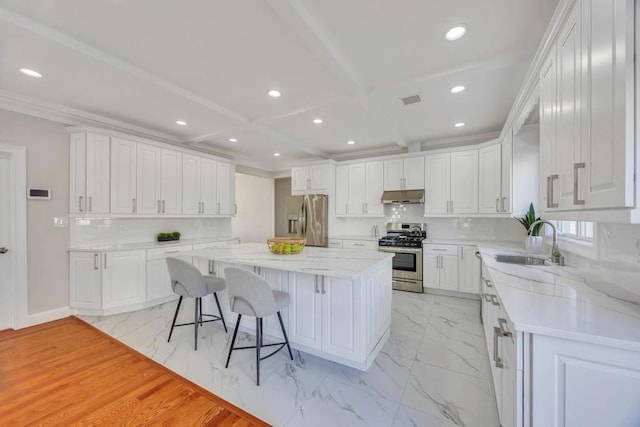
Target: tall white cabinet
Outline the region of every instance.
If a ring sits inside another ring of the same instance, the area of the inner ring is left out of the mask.
[[[448,153],[433,154],[425,156],[425,214],[459,214],[478,213],[478,149]]]
[[[113,137],[111,141],[111,213],[126,214],[135,214],[137,210],[137,146],[135,142],[120,138]]]
[[[69,213],[98,214],[109,213],[110,199],[110,179],[110,138],[102,134],[79,132],[70,134],[70,199]]]

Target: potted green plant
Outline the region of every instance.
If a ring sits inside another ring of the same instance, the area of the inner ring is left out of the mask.
[[[541,219],[540,217],[536,217],[535,210],[533,204],[531,203],[528,211],[523,218],[517,218],[518,221],[524,226],[527,231],[527,236],[525,242],[525,247],[529,252],[540,253],[543,246],[543,238],[540,233],[544,224],[541,223],[536,225],[531,229],[532,224]]]
[[[166,233],[158,233],[157,236],[157,240],[158,242],[171,241],[175,241],[180,239],[181,233],[177,232],[170,232]]]

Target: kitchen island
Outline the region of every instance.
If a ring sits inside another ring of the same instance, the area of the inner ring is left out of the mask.
[[[282,312],[289,339],[292,347],[311,354],[361,370],[367,370],[388,339],[391,317],[392,254],[366,250],[353,250],[307,247],[302,253],[293,255],[276,255],[269,252],[266,244],[245,243],[224,248],[213,248],[182,253],[180,257],[192,257],[210,261],[203,272],[224,277],[224,268],[231,266],[240,266],[251,270],[264,277],[274,289],[289,293],[291,300],[290,306]],[[277,317],[264,319],[264,336],[276,340],[282,339]],[[235,325],[236,315],[230,313],[228,297],[224,290],[221,300],[223,313],[228,324]],[[243,319],[240,328],[248,332],[254,331],[254,319]],[[203,300],[204,312],[216,313],[215,303]]]

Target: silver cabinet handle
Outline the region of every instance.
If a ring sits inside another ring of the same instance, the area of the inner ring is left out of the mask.
[[[501,359],[498,354],[498,339],[501,335],[501,331],[499,327],[494,327],[494,332],[493,359],[494,362],[496,367],[501,369],[505,366],[504,365]]]
[[[162,200],[162,213],[165,213],[166,212],[165,207],[166,207],[166,203],[165,200]]]
[[[220,202],[218,202],[217,205],[217,213],[220,214],[221,208]]]
[[[208,262],[208,270],[209,274],[214,274],[214,262],[210,260]]]
[[[157,213],[161,213],[161,201],[159,200],[157,200]]]
[[[89,207],[88,210],[90,212],[92,212],[92,196],[88,196]]]
[[[318,276],[315,276],[314,281],[314,289],[316,294],[320,293],[318,285]]]
[[[484,281],[486,285],[488,288],[492,288],[493,286],[491,281],[487,279],[484,279]]]
[[[573,174],[574,185],[573,186],[573,201],[574,205],[585,205],[585,199],[578,199],[579,182],[578,181],[579,175],[578,170],[586,167],[584,161],[579,163],[574,163]]]
[[[430,248],[431,251],[447,251],[450,249],[442,248]]]
[[[451,213],[455,212],[454,211],[454,201],[452,200],[450,201],[451,209]]]
[[[491,295],[491,301],[494,306],[500,306],[500,304],[498,300],[496,295]]]
[[[201,202],[202,208],[202,214],[206,213],[205,212],[205,202]]]
[[[325,283],[324,284],[324,279],[319,279],[322,281],[321,286],[321,294],[326,294]]]
[[[237,214],[238,212],[238,208],[237,204],[234,204],[234,214]]]
[[[460,247],[460,252],[461,260],[464,260],[464,247]]]
[[[500,198],[496,198],[496,212],[500,212],[499,207]]]
[[[550,188],[551,178],[552,177],[548,176],[546,178],[547,187],[546,192],[546,201],[547,199],[546,207],[549,208],[551,207],[550,192]]]
[[[364,203],[365,213],[368,213],[368,203],[366,202]]]
[[[484,296],[485,302],[489,303],[490,301],[491,303],[490,294],[484,294]]]
[[[132,213],[135,213],[136,211],[136,199],[134,198],[132,198]]]
[[[505,209],[506,201],[507,197],[505,196],[503,196],[502,199],[502,203],[501,208],[502,206],[502,212],[506,212],[506,207]]]
[[[359,243],[354,243],[354,246],[358,246],[361,247],[365,246],[365,244]]]
[[[98,260],[99,254],[94,254],[94,270],[98,270],[99,268],[98,264]]]
[[[512,332],[508,330],[507,324],[507,320],[503,318],[498,318],[498,322],[501,334],[501,336],[507,337],[511,337],[513,336]]]
[[[553,182],[558,179],[559,179],[559,175],[557,174],[554,174],[550,175],[550,198],[551,200],[549,208],[556,208],[560,205],[554,203],[554,199]]]
[[[104,260],[104,266],[103,266],[106,271],[107,267],[107,256],[106,252],[103,256]]]
[[[79,196],[79,212],[83,212],[83,196]]]

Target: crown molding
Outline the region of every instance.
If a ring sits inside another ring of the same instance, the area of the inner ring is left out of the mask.
[[[438,149],[480,144],[491,140],[496,139],[500,136],[500,131],[492,132],[485,133],[451,138],[438,139],[423,141],[421,144],[422,151]]]

